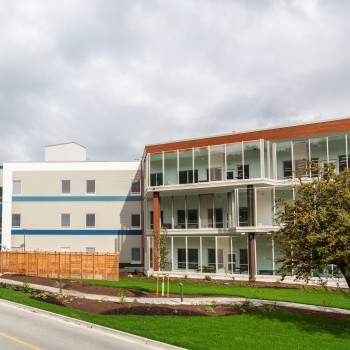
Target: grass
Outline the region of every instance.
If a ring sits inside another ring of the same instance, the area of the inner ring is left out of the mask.
[[[350,294],[339,290],[314,289],[304,288],[299,289],[281,288],[262,288],[251,286],[241,286],[206,284],[198,284],[183,280],[184,291],[184,295],[220,296],[237,296],[252,299],[261,299],[292,302],[313,305],[346,309],[350,310]],[[156,292],[156,282],[153,278],[141,280],[130,278],[121,278],[120,281],[82,280],[82,282],[95,285],[101,285],[116,288],[126,288],[149,292]],[[179,282],[175,281],[170,281],[170,293],[175,294],[179,294]]]
[[[350,349],[350,322],[329,319],[325,319],[307,315],[295,314],[280,311],[270,312],[249,313],[236,316],[214,317],[146,316],[120,316],[92,315],[65,307],[54,305],[31,299],[29,294],[0,287],[0,298],[68,316],[116,329],[165,342],[190,349],[199,350],[214,349],[226,350],[234,348],[241,349],[273,349],[296,350],[321,349],[325,350]]]

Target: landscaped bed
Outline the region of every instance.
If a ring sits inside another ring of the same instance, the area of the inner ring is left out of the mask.
[[[144,297],[157,299],[156,294],[152,292],[128,288],[116,288],[100,285],[95,285],[74,280],[64,280],[63,287],[66,290],[76,291],[82,293],[79,297],[41,291],[31,290],[27,283],[59,288],[59,280],[32,276],[14,275],[7,274],[0,277],[4,279],[9,279],[22,282],[24,286],[19,286],[14,289],[29,291],[34,299],[43,301],[48,303],[62,306],[92,314],[105,315],[118,315],[179,316],[224,316],[235,315],[246,313],[265,311],[287,310],[296,313],[317,315],[317,316],[350,321],[350,316],[338,313],[334,313],[323,311],[311,311],[302,309],[277,306],[272,302],[268,305],[264,305],[259,307],[254,306],[249,300],[238,304],[233,301],[231,305],[221,305],[214,301],[207,303],[196,303],[171,305],[151,303],[141,303],[140,300]],[[235,281],[216,281],[194,280],[193,283],[202,284],[217,284],[225,286],[239,283]],[[271,287],[271,283],[252,283],[244,282],[245,287],[253,286],[253,288],[264,288]],[[306,286],[296,285],[286,285],[276,284],[275,288],[293,288],[299,290],[304,290]],[[100,299],[92,299],[84,297],[84,294],[94,294],[101,295]],[[109,296],[118,297],[119,302],[108,301]],[[180,302],[180,296],[176,294],[170,294],[171,299],[177,298]],[[187,301],[196,296],[196,295],[185,296]],[[133,298],[131,302],[126,302],[125,297]],[[1,282],[0,287],[7,287],[9,286]],[[350,303],[349,294],[344,294]],[[321,287],[313,286],[312,290],[318,289]],[[154,284],[157,282],[152,279]]]

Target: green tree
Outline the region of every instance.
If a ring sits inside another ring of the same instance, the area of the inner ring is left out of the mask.
[[[312,275],[312,270],[325,268],[328,264],[336,264],[350,288],[350,170],[345,170],[336,175],[333,164],[327,163],[321,168],[314,165],[306,172],[312,174],[319,174],[319,176],[312,178],[299,177],[294,186],[295,194],[295,199],[289,203],[280,199],[278,205],[282,209],[277,212],[277,219],[280,224],[280,229],[272,235],[282,251],[282,257],[275,261],[282,263],[282,270],[284,274],[292,273],[299,279],[308,280]],[[304,170],[301,175],[306,175]]]

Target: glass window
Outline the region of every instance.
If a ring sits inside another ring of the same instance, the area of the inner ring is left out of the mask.
[[[346,147],[345,134],[336,134],[328,137],[328,139],[329,161],[335,163],[336,167],[335,166],[335,171],[339,171],[339,172],[343,170],[347,167],[346,156]]]
[[[140,263],[141,261],[141,252],[140,248],[131,248],[131,259],[132,263]]]
[[[235,143],[237,144],[233,144],[227,145],[226,150],[227,165],[226,176],[227,180],[233,180],[237,178],[238,176],[238,166],[242,167],[243,162],[242,155],[242,143]]]
[[[131,226],[134,228],[140,228],[140,214],[132,214],[131,217]]]
[[[304,176],[308,176],[308,172],[309,150],[309,141],[304,140],[302,141],[293,142],[293,150],[294,172],[294,177]]]
[[[95,228],[95,214],[86,214],[86,228]]]
[[[171,185],[178,184],[178,180],[177,175],[178,174],[177,167],[177,152],[168,152],[164,153],[164,185]]]
[[[241,174],[242,178],[246,179],[253,178],[261,178],[261,168],[260,145],[260,141],[255,141],[251,142],[243,142],[244,156],[243,158],[244,162],[243,173]]]
[[[208,150],[207,146],[202,148],[195,148],[194,151],[194,160],[195,182],[207,182],[209,181],[208,176],[208,169],[209,167],[208,162],[209,158],[208,154]]]
[[[89,194],[95,194],[95,180],[87,180],[86,183],[86,193]]]
[[[21,181],[17,180],[15,181],[13,181],[13,195],[21,195]]]
[[[228,205],[227,193],[215,193],[214,196],[214,207],[213,218],[214,226],[212,227],[219,228],[226,228],[227,226],[227,203]]]
[[[94,247],[86,247],[86,252],[89,253],[94,253],[96,250],[96,248]]]
[[[318,163],[319,166],[322,166],[328,160],[327,151],[327,139],[324,137],[320,138],[314,138],[310,139],[310,156],[314,161]]]
[[[70,194],[70,180],[62,180],[62,194]]]
[[[153,186],[162,186],[163,184],[163,168],[162,153],[158,153],[160,154],[151,154],[150,157],[150,185]]]
[[[273,224],[273,192],[272,188],[256,188],[256,201],[257,207],[256,205],[257,226],[272,226]]]
[[[285,142],[280,142],[276,143],[276,157],[277,165],[276,163],[277,169],[277,179],[285,179],[292,178],[293,172],[292,163],[291,146],[291,142],[289,141],[283,141]]]
[[[248,204],[247,189],[238,189],[238,226],[249,226],[248,211]]]
[[[186,227],[186,215],[185,200],[185,196],[175,196],[177,197],[173,197],[174,205],[174,211],[175,229],[185,229]]]
[[[223,176],[225,169],[225,147],[223,146],[217,146],[213,147],[210,147],[210,181],[220,181],[224,180],[224,176]]]
[[[12,227],[15,228],[19,228],[21,225],[21,214],[12,214]]]
[[[64,228],[69,228],[70,226],[70,214],[61,214],[61,227]]]
[[[191,195],[193,196],[188,196],[186,197],[187,219],[187,228],[190,229],[197,229],[198,227],[198,211],[199,199],[198,195]]]
[[[193,171],[192,154],[192,150],[187,150],[185,151],[180,151],[179,154],[179,183],[181,184],[185,184],[189,183],[198,182],[198,170],[195,171],[195,176],[193,176]]]
[[[161,226],[167,228],[167,229],[171,229],[172,227],[172,197],[170,196],[168,197],[161,197],[160,203],[161,205]]]
[[[140,185],[141,181],[138,179],[136,180],[132,180],[131,189],[131,194],[139,194],[141,193],[141,189]]]
[[[2,202],[3,190],[2,186],[1,188],[0,186],[0,202]]]

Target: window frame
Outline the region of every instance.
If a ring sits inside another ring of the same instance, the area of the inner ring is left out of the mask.
[[[71,180],[61,180],[61,195],[71,195]],[[69,192],[64,192],[64,183],[69,183]]]
[[[86,229],[95,229],[96,227],[96,214],[94,213],[86,213],[85,220],[85,225]],[[93,216],[94,218],[94,225],[92,226],[88,226],[88,216]]]
[[[130,194],[133,195],[140,195],[141,193],[141,179],[132,179],[131,181]],[[138,182],[139,186],[139,191],[137,192],[133,191],[133,184],[135,183]]]
[[[141,248],[139,247],[132,247],[131,250],[131,264],[141,264]],[[138,250],[138,254],[139,258],[138,260],[134,259],[132,258],[134,258],[133,253],[133,251],[135,251]]]
[[[22,194],[22,180],[13,180],[12,183],[12,195],[15,196],[21,196]],[[15,183],[18,184],[19,184],[19,193],[15,193]]]
[[[96,180],[94,179],[90,179],[86,180],[86,195],[96,195]],[[89,183],[93,182],[94,186],[94,192],[89,192],[88,189],[88,183],[91,182]]]
[[[70,229],[71,225],[70,217],[70,213],[61,213],[61,229]],[[68,215],[69,217],[69,222],[68,226],[64,226],[63,223],[63,217],[64,215]]]
[[[131,228],[134,229],[140,229],[141,227],[141,215],[137,213],[133,213],[132,215],[131,213]],[[137,226],[136,227],[133,223],[133,217],[137,217],[136,216],[138,217],[138,221],[139,225]]]
[[[21,214],[19,213],[12,213],[11,222],[11,228],[21,228]],[[15,227],[14,222],[14,216],[18,216],[19,220],[19,225],[16,225]]]

